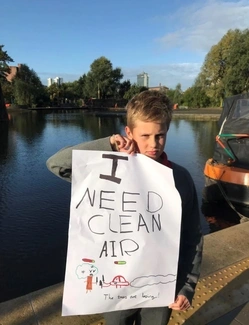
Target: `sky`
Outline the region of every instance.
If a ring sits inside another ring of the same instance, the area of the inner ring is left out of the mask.
[[[138,73],[147,72],[150,77],[150,86],[164,85],[172,89],[180,82],[183,90],[191,86],[200,71],[206,55],[212,46],[218,43],[228,30],[238,28],[243,30],[249,27],[249,0],[238,1],[212,0],[155,0],[9,0],[5,0],[0,3],[1,14],[0,25],[0,42],[14,61],[11,65],[25,63],[37,73],[43,83],[47,85],[47,78],[63,77],[64,82],[77,80],[81,76],[89,71],[91,63],[99,57],[104,56],[112,62],[113,68],[120,67],[124,76],[123,80],[129,79],[132,83],[136,82]]]

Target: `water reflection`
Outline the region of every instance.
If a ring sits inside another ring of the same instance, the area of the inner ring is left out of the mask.
[[[44,116],[45,115],[40,112],[32,111],[23,111],[21,114],[18,112],[11,114],[10,127],[12,129],[20,135],[23,139],[27,141],[30,139],[36,138],[40,138],[43,132],[46,125],[46,121]]]
[[[201,207],[201,211],[209,225],[210,229],[210,232],[214,232],[220,230],[233,226],[240,223],[240,218],[237,212],[224,200],[215,202],[207,201],[203,199],[202,202]]]
[[[48,125],[52,124],[54,128],[59,128],[63,127],[68,128],[78,128],[82,130],[90,139],[95,139],[108,136],[113,133],[121,132],[125,123],[125,118],[122,116],[116,116],[111,118],[103,116],[96,116],[92,114],[88,114],[82,110],[81,112],[77,111],[69,111],[67,112],[63,111],[58,114],[47,114],[46,121]]]
[[[210,158],[213,154],[213,152],[215,144],[215,138],[218,131],[218,127],[216,123],[212,121],[207,121],[204,123],[199,123],[195,121],[190,121],[190,125],[193,131],[193,133],[195,137],[197,146],[198,146],[198,150],[206,161],[206,157]],[[215,135],[213,138],[211,135]]]
[[[110,135],[113,133],[120,133],[122,129],[123,131],[124,125],[124,117],[111,117],[113,118],[101,116],[103,117],[88,116],[87,119],[84,119],[81,127],[88,131],[92,138],[96,139],[101,137],[105,137]]]

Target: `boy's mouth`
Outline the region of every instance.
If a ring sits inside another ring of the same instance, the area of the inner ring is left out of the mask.
[[[148,157],[155,158],[158,156],[158,151],[147,151],[146,154]]]

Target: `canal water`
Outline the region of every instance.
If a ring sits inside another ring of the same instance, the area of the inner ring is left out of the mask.
[[[0,302],[7,300],[62,281],[64,277],[70,202],[70,184],[58,178],[46,169],[46,160],[57,151],[63,147],[122,132],[125,124],[124,116],[96,116],[87,114],[83,111],[38,112],[34,111],[9,112],[10,121],[7,128],[1,123],[0,138]],[[205,162],[213,153],[215,135],[218,133],[217,121],[201,121],[178,119],[173,119],[167,138],[166,150],[169,159],[187,168],[193,177],[196,187],[200,205],[204,183],[203,170]],[[202,229],[205,234],[209,232],[209,226],[202,216]]]

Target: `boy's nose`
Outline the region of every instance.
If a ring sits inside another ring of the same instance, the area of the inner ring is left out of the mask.
[[[150,143],[149,143],[152,148],[155,148],[157,143],[157,142],[155,137],[151,137],[150,139]]]

